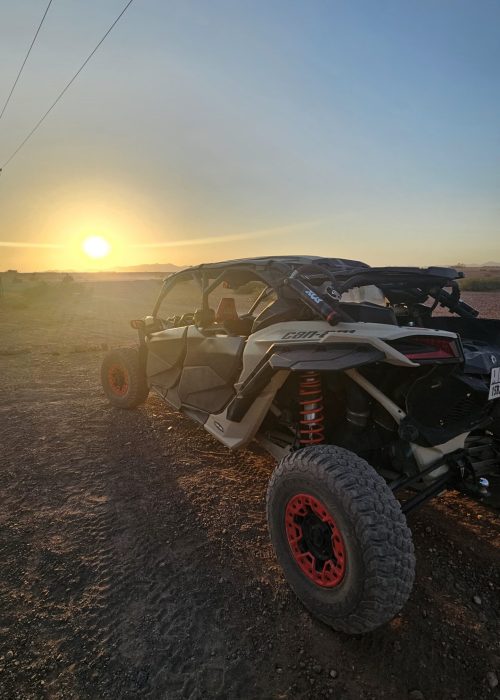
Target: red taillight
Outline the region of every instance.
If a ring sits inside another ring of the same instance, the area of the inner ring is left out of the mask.
[[[403,354],[409,359],[417,362],[424,361],[457,361],[461,359],[461,353],[457,341],[451,338],[447,338],[430,336],[410,336],[405,338],[400,339],[390,344],[397,350]]]
[[[417,337],[411,339],[412,344],[421,345],[423,349],[418,349],[405,355],[410,359],[446,359],[458,357],[453,341],[447,339],[430,337]]]

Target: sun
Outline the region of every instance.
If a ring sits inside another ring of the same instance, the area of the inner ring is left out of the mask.
[[[95,259],[102,258],[108,255],[111,249],[110,243],[105,239],[99,236],[92,236],[87,238],[83,241],[82,248],[85,253],[90,257]]]

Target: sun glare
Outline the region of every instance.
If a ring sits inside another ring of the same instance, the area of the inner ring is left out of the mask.
[[[82,247],[84,252],[90,257],[95,259],[102,258],[109,254],[111,247],[107,240],[99,236],[92,236],[87,238],[83,242]]]

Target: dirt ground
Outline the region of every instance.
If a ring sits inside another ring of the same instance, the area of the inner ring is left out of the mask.
[[[86,698],[280,698],[393,699],[500,698],[500,686],[493,688],[495,674],[500,679],[500,524],[497,516],[459,495],[450,493],[409,516],[417,553],[417,579],[410,601],[394,622],[360,639],[336,633],[310,617],[289,589],[274,558],[266,530],[264,497],[273,462],[258,447],[232,455],[200,428],[151,397],[142,408],[127,413],[109,407],[99,386],[99,368],[105,345],[135,342],[127,320],[145,314],[158,290],[157,281],[96,282],[77,293],[15,307],[0,303],[0,558],[0,698]],[[500,294],[468,293],[465,300],[499,318]]]

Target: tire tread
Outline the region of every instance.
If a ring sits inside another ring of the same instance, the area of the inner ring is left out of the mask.
[[[112,405],[126,409],[132,409],[145,402],[149,393],[149,389],[144,369],[141,365],[139,353],[138,349],[134,347],[124,347],[112,350],[106,354],[103,360],[101,368],[101,382],[105,393]],[[108,365],[117,362],[121,362],[126,368],[129,375],[129,390],[125,396],[119,397],[108,390],[107,383],[107,369]]]
[[[267,506],[268,520],[272,517],[274,494],[283,480],[295,475],[311,477],[337,496],[353,524],[357,540],[361,545],[364,568],[366,573],[363,584],[363,593],[357,608],[341,618],[317,615],[325,622],[337,630],[357,634],[370,631],[390,620],[397,614],[406,602],[411,592],[414,580],[415,560],[412,537],[399,503],[381,476],[363,459],[346,449],[330,445],[324,445],[304,448],[283,458],[272,474],[267,495]]]

